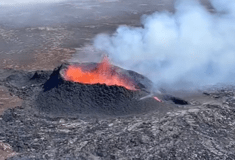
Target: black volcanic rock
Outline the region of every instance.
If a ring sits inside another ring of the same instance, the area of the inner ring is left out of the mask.
[[[180,98],[175,97],[170,95],[164,95],[163,98],[163,100],[169,101],[169,100],[176,104],[181,105],[187,105],[190,103],[188,102],[187,101]]]
[[[53,71],[34,71],[30,72],[20,71],[15,71],[15,73],[9,76],[4,80],[5,82],[5,86],[8,87],[11,92],[16,95],[22,99],[25,99],[31,97],[36,93],[35,90],[37,88],[41,88],[41,85],[45,83],[49,78],[52,72]]]

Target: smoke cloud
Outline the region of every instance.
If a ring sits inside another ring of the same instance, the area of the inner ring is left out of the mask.
[[[219,83],[234,83],[235,67],[235,0],[212,0],[211,3],[215,10],[212,14],[196,0],[177,0],[175,4],[175,13],[166,12],[157,12],[151,15],[147,15],[142,16],[141,20],[143,27],[138,27],[120,26],[113,35],[101,34],[94,38],[94,45],[96,49],[106,52],[114,64],[136,71],[150,78],[155,83],[157,87],[161,86],[178,88],[197,87],[207,85],[211,85]]]

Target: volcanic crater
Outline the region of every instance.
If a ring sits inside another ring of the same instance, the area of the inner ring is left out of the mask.
[[[108,59],[104,58],[103,62],[97,63],[65,63],[54,69],[54,71],[40,71],[24,73],[22,72],[9,76],[6,80],[6,86],[15,94],[24,99],[39,113],[47,114],[55,116],[67,116],[92,115],[122,116],[136,114],[143,114],[155,110],[162,110],[162,104],[158,98],[153,96],[150,96],[152,91],[152,82],[147,78],[142,75],[130,70],[126,70],[110,64]],[[172,96],[165,96],[165,100],[172,100]],[[72,76],[68,75],[72,67]]]
[[[41,91],[36,99],[37,108],[41,111],[48,113],[53,113],[58,115],[65,114],[95,114],[118,115],[125,115],[135,113],[140,113],[145,112],[159,105],[154,99],[148,100],[139,101],[140,97],[146,95],[146,90],[151,83],[148,79],[134,72],[129,71],[125,71],[119,68],[116,68],[112,70],[113,75],[122,73],[123,79],[125,76],[125,80],[131,81],[135,86],[135,90],[128,89],[123,86],[102,84],[98,83],[94,84],[87,84],[66,80],[65,73],[69,66],[69,64],[64,64],[53,71],[50,77],[43,86],[43,91]],[[94,63],[89,63],[87,64],[73,64],[81,67],[82,66],[85,70],[90,69],[92,70],[98,66]]]

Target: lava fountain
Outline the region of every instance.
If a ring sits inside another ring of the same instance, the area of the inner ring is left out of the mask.
[[[115,69],[109,61],[110,60],[106,57],[104,57],[102,61],[99,63],[95,69],[88,71],[83,71],[83,70],[80,66],[76,66],[72,65],[68,66],[68,68],[65,72],[65,76],[64,76],[67,81],[80,82],[78,83],[89,84],[105,84],[109,86],[113,86],[113,85],[125,87],[127,89],[132,90],[136,90],[134,83],[127,78],[124,77],[120,74],[117,73]]]

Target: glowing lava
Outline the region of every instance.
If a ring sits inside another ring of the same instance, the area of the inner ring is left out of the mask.
[[[82,83],[87,84],[105,84],[110,86],[113,85],[122,86],[130,90],[136,90],[134,86],[131,82],[131,81],[127,79],[122,77],[113,70],[111,65],[107,57],[106,57],[101,61],[103,62],[99,63],[96,69],[91,71],[83,71],[81,67],[70,65],[66,71],[65,74],[65,79],[70,81]]]
[[[162,102],[159,98],[155,96],[156,97],[152,97],[159,102]]]

